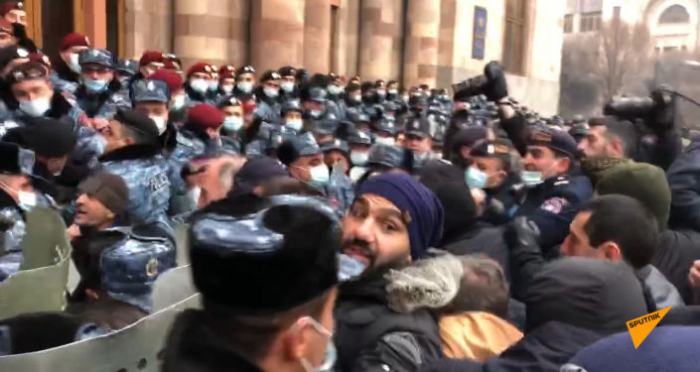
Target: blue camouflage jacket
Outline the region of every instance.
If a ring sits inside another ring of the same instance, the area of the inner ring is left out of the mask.
[[[84,86],[79,86],[75,93],[76,101],[77,105],[82,109],[89,118],[102,118],[111,119],[119,108],[127,110],[131,108],[131,103],[128,97],[128,92],[124,90],[121,84],[118,80],[113,80],[109,85],[107,90],[98,94],[88,94]]]

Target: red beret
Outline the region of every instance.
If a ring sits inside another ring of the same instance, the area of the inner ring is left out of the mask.
[[[189,78],[192,74],[197,73],[204,73],[209,74],[213,73],[211,65],[205,62],[199,62],[190,67],[187,74],[187,78]]]
[[[198,104],[189,109],[188,116],[188,120],[190,123],[205,129],[210,128],[219,128],[223,123],[225,118],[223,112],[213,106],[205,104]]]
[[[73,47],[78,46],[82,46],[90,48],[91,46],[89,38],[83,35],[76,33],[72,33],[65,36],[62,41],[59,48],[60,51],[64,51]]]
[[[148,78],[151,80],[157,80],[165,82],[172,93],[176,92],[179,90],[183,89],[183,80],[181,76],[175,72],[165,69],[160,69]]]
[[[236,69],[235,68],[234,66],[230,65],[222,65],[219,69],[219,73],[221,74],[228,73],[235,74]]]
[[[140,67],[142,67],[155,62],[160,63],[164,63],[165,59],[165,58],[162,52],[158,51],[151,50],[143,53],[141,58],[139,62]]]
[[[253,99],[248,99],[250,100],[246,100],[242,101],[242,103],[243,109],[245,114],[249,114],[255,111],[257,105],[255,100]]]
[[[0,7],[0,15],[3,17],[13,10],[24,10],[24,5],[20,2],[11,1],[3,3]]]
[[[181,71],[182,67],[181,66],[177,60],[170,59],[166,59],[165,63],[164,64],[164,68],[170,70],[177,71]]]
[[[29,58],[31,62],[37,62],[42,64],[48,68],[51,69],[51,63],[49,57],[44,54],[40,52],[36,52],[34,53],[30,53]]]

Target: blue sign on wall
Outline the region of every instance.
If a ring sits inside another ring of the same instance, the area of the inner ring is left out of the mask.
[[[487,31],[487,10],[484,8],[475,6],[474,21],[473,47],[472,50],[472,58],[477,59],[483,60],[485,57],[485,53],[486,43],[485,43]]]

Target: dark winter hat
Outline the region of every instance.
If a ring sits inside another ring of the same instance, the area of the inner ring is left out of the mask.
[[[282,106],[282,115],[286,115],[287,112],[294,111],[301,113],[303,112],[303,109],[301,104],[300,101],[296,100],[287,100]]]
[[[65,36],[62,41],[59,47],[59,51],[63,52],[73,47],[79,46],[91,48],[91,45],[88,37],[78,33],[72,33]]]
[[[543,126],[536,126],[531,129],[528,141],[528,145],[549,147],[553,151],[558,152],[567,156],[573,158],[577,152],[577,144],[573,137],[568,133],[564,131]]]
[[[24,148],[34,151],[36,155],[47,157],[57,157],[67,155],[72,152],[76,144],[77,138],[70,125],[55,119],[45,118],[39,118],[32,120],[32,126],[14,128],[6,134],[3,140],[13,142]]]
[[[210,105],[204,104],[198,104],[189,109],[188,116],[188,122],[203,129],[210,128],[218,128],[222,126],[225,118],[222,111]]]
[[[281,78],[280,74],[278,72],[274,71],[266,71],[262,76],[260,80],[263,83],[272,80],[280,80]]]
[[[306,133],[284,141],[278,148],[277,153],[279,160],[284,164],[288,166],[299,158],[299,157],[315,155],[321,152],[321,150],[314,137],[311,133]]]
[[[369,179],[363,183],[357,193],[357,197],[369,194],[380,196],[393,203],[405,217],[409,234],[411,256],[414,261],[425,256],[428,249],[437,245],[441,239],[443,228],[444,213],[442,205],[433,192],[417,181],[411,175],[400,173],[386,173]]]
[[[296,68],[295,68],[291,66],[286,66],[279,69],[279,74],[283,77],[290,76],[295,77],[297,72]]]
[[[527,313],[526,330],[528,331],[551,321],[558,321],[607,335],[626,330],[626,322],[648,313],[648,309],[640,280],[628,263],[577,257],[572,258],[564,258],[550,262],[535,276],[528,287],[527,300]]]
[[[23,149],[15,143],[0,142],[0,174],[13,175],[31,175],[34,166],[35,158],[34,151]]]
[[[205,297],[205,308],[215,305],[224,306],[227,311],[240,315],[273,314],[291,309],[316,298],[338,284],[338,254],[340,246],[340,226],[330,207],[318,199],[298,196],[283,196],[270,198],[265,204],[269,203],[268,208],[253,214],[220,213],[225,211],[240,211],[244,202],[254,203],[242,199],[250,199],[249,194],[216,202],[209,210],[216,209],[219,213],[205,213],[194,219],[189,232],[191,244],[191,258],[194,283]]]
[[[325,143],[321,144],[321,149],[324,153],[332,151],[339,151],[343,153],[348,157],[349,151],[349,147],[347,142],[338,139],[334,139],[336,140],[329,141]]]
[[[112,55],[109,51],[100,49],[88,49],[81,52],[79,56],[79,64],[83,66],[91,64],[92,65],[97,65],[109,68],[114,68],[114,61]]]
[[[139,66],[138,62],[133,60],[127,59],[119,59],[115,65],[115,70],[119,72],[127,74],[131,76],[135,75],[139,70]]]
[[[118,110],[114,117],[114,120],[135,130],[140,133],[149,137],[154,140],[158,138],[159,135],[157,127],[154,121],[146,114],[140,111],[134,110]]]
[[[669,219],[671,203],[671,190],[667,180],[665,172],[660,168],[647,163],[628,162],[619,164],[604,172],[601,179],[596,186],[596,191],[598,195],[619,194],[631,197],[639,201],[649,209],[658,221],[660,232],[665,230]]]
[[[426,119],[422,117],[413,117],[407,119],[404,127],[404,131],[406,135],[410,135],[417,136],[421,138],[426,138],[431,137],[431,127],[430,122]]]
[[[375,166],[390,168],[404,168],[407,162],[406,159],[406,151],[402,148],[394,146],[379,144],[375,144],[370,149],[368,157],[367,166],[372,167],[377,167]]]
[[[361,145],[370,146],[372,145],[372,139],[370,135],[362,131],[356,130],[353,130],[348,137],[348,144],[351,146]]]
[[[101,202],[104,206],[115,214],[119,214],[123,211],[128,199],[128,189],[123,179],[118,175],[102,172],[90,177],[81,182],[79,186],[80,191],[94,197]]]
[[[277,160],[266,157],[262,157],[249,160],[244,164],[234,178],[234,190],[237,191],[244,190],[251,191],[256,187],[273,178],[287,176],[288,173],[282,164]]]
[[[169,103],[171,93],[166,83],[159,80],[139,80],[133,85],[134,105],[143,102]]]

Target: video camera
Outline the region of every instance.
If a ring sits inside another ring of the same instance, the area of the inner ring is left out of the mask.
[[[485,66],[484,70],[484,74],[463,81],[452,86],[456,98],[467,98],[483,94],[491,101],[496,102],[508,96],[505,74],[503,66],[499,62],[492,61]]]
[[[661,86],[651,91],[650,97],[642,97],[628,96],[614,97],[612,101],[605,105],[603,111],[605,116],[613,116],[634,122],[639,118],[650,124],[654,124],[669,127],[673,125],[675,116],[675,94],[671,87],[665,86]]]

